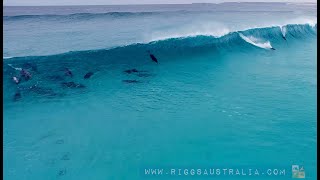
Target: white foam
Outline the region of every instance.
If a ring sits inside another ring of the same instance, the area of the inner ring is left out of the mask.
[[[247,42],[255,46],[265,49],[271,49],[272,47],[269,41],[262,42],[262,40],[254,37],[252,36],[248,36],[250,37],[245,36],[241,33],[239,33],[240,37]]]
[[[304,16],[297,18],[293,18],[289,20],[286,20],[278,22],[268,22],[262,23],[258,25],[253,25],[245,26],[241,28],[236,28],[231,31],[244,31],[250,29],[260,28],[275,27],[280,27],[281,31],[283,30],[286,31],[286,28],[287,25],[308,25],[314,28],[316,26],[317,22],[317,17],[305,16]],[[285,28],[285,29],[281,29],[284,28]],[[285,33],[286,35],[286,32]]]
[[[287,31],[287,27],[285,26],[280,26],[281,32],[284,38],[286,35]]]
[[[311,26],[311,27],[315,27],[315,26],[317,23],[317,18],[315,17],[299,17],[301,18],[297,18],[286,21],[286,23],[282,25],[284,26],[288,24],[307,24]]]
[[[151,38],[147,38],[152,40],[150,41],[156,41],[168,39],[172,38],[191,37],[202,35],[207,36],[220,37],[230,33],[230,30],[226,27],[219,23],[209,23],[205,24],[195,24],[187,26],[185,26],[177,28],[169,29],[158,31],[151,33]]]

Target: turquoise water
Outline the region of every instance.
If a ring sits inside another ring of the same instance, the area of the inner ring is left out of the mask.
[[[198,35],[191,37],[183,37],[113,48],[118,43],[124,46],[128,34],[117,37],[106,37],[98,43],[91,39],[86,45],[81,43],[86,41],[75,33],[66,38],[65,43],[58,38],[63,35],[47,37],[43,40],[53,42],[45,46],[32,38],[44,32],[50,34],[50,30],[46,29],[51,23],[55,25],[65,23],[65,27],[98,22],[96,18],[77,21],[73,22],[67,14],[53,19],[41,20],[42,16],[21,18],[21,16],[6,17],[4,21],[5,27],[4,56],[10,56],[15,58],[4,58],[4,179],[78,179],[140,179],[153,177],[142,174],[145,168],[196,168],[227,167],[286,168],[286,176],[269,176],[265,179],[291,179],[291,165],[296,164],[304,166],[307,179],[316,179],[316,88],[317,26],[306,23],[281,26],[266,26],[262,28],[250,28],[220,36]],[[37,65],[37,72],[31,70],[32,79],[17,85],[10,79],[20,73],[6,64],[16,67],[24,67],[26,62]],[[159,18],[159,14],[145,17],[122,16],[110,19],[109,15],[100,18],[109,23],[120,24],[124,20],[134,24],[134,20],[146,22],[146,28],[148,19]],[[157,179],[209,179],[203,176],[161,176]],[[253,18],[246,20],[250,14],[259,12],[235,12],[244,16],[235,18],[248,25],[254,22]],[[21,29],[24,22],[32,27],[32,23],[45,23],[39,31]],[[83,84],[85,88],[64,88],[61,83],[70,81]],[[23,30],[31,34],[23,40],[31,40],[20,46],[12,45],[22,41],[16,37],[21,37]],[[175,36],[171,29],[159,24],[166,31],[157,31],[156,35],[163,34]],[[171,16],[170,23],[188,19],[179,14]],[[151,62],[147,49],[158,58],[159,64]],[[66,66],[73,72],[73,77],[65,77],[63,70]],[[144,72],[127,74],[123,71],[134,68]],[[75,30],[85,34],[94,26]],[[14,102],[13,97],[16,92],[21,92],[21,98]],[[93,76],[87,80],[82,77],[88,72],[94,72]],[[261,179],[263,176],[249,177],[245,176],[241,179]],[[275,17],[283,12],[268,12]],[[83,47],[73,47],[72,43],[80,43]],[[132,83],[126,83],[122,80],[137,80]],[[211,17],[213,12],[205,12],[206,16]],[[136,26],[126,31],[137,31]],[[19,27],[13,32],[9,30],[14,27]],[[240,177],[229,176],[232,180]],[[279,21],[292,21],[285,18]],[[111,38],[119,41],[112,43]],[[36,84],[38,88],[29,88]],[[183,11],[187,14],[195,12]],[[203,22],[208,19],[199,18]],[[86,51],[78,51],[86,47]],[[202,11],[198,17],[203,17]],[[65,49],[62,54],[57,53]]]

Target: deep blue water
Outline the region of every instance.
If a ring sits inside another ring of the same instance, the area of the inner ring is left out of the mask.
[[[285,176],[242,176],[243,179],[291,179],[291,165],[297,164],[304,167],[306,179],[316,179],[316,132],[317,42],[316,6],[279,3],[228,3],[219,5],[198,4],[190,5],[99,6],[53,7],[4,7],[4,32],[4,179],[31,179],[35,180],[52,179],[100,180],[105,179],[141,179],[151,177],[141,174],[145,168],[210,168],[214,167],[223,168],[244,167],[286,169]],[[27,69],[33,77],[16,85],[11,77],[20,77],[20,70],[11,67]],[[160,179],[206,179],[205,176],[161,176]],[[73,77],[65,76],[64,68],[72,70]],[[67,87],[67,82],[84,85],[81,87]],[[158,64],[151,60],[148,50],[159,60]],[[94,72],[90,79],[83,79],[87,72]],[[237,176],[229,176],[230,179],[242,179]],[[139,72],[125,73],[136,68]],[[22,97],[13,98],[18,92]]]

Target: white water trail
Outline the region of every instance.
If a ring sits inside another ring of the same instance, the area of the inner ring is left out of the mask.
[[[17,68],[12,65],[13,64],[9,64],[7,65],[18,71],[22,71],[22,68]]]
[[[241,33],[239,33],[240,37],[247,42],[255,46],[265,49],[271,49],[273,48],[270,43],[269,41],[263,42],[261,42],[261,40],[256,38],[252,36],[246,37],[248,36],[245,36]]]
[[[285,26],[280,26],[281,32],[284,38],[286,35],[287,31],[287,27]]]

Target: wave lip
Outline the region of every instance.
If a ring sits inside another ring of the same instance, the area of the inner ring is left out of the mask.
[[[232,32],[226,27],[222,27],[224,26],[219,24],[218,27],[220,28],[215,28],[218,26],[210,26],[208,25],[204,27],[203,26],[199,26],[188,28],[183,28],[178,30],[179,32],[178,34],[175,30],[175,32],[156,32],[152,33],[152,36],[151,41],[158,41],[175,38],[195,37],[198,36],[212,36],[216,38],[218,38],[226,35]]]
[[[5,56],[4,55],[3,59],[10,59],[14,57],[7,56],[9,57]]]

